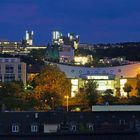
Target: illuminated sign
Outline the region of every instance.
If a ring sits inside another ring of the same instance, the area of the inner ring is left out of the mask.
[[[101,76],[96,75],[94,76],[87,76],[87,79],[109,79],[109,76],[103,76],[99,75]]]

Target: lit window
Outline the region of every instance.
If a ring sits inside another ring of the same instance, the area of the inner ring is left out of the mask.
[[[31,132],[38,132],[38,125],[31,125]]]
[[[71,129],[72,131],[76,131],[76,125],[72,125]]]
[[[19,131],[19,125],[12,125],[12,132],[14,133],[18,133]]]
[[[94,125],[92,124],[88,124],[88,127],[89,131],[93,131],[94,129]]]

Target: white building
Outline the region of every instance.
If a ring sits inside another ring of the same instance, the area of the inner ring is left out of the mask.
[[[34,35],[33,31],[26,31],[26,34],[25,39],[27,44],[29,45],[33,45],[33,33]]]
[[[59,62],[62,63],[72,63],[72,62],[74,59],[74,49],[70,46],[72,45],[63,45],[60,47],[59,54]]]
[[[26,84],[26,65],[23,61],[22,63],[19,58],[0,58],[0,81],[3,82],[17,81],[21,81],[19,80],[23,81],[24,84]]]
[[[92,79],[96,81],[97,81],[98,85],[99,85],[98,88],[99,91],[104,91],[108,89],[112,89],[114,92],[114,94],[117,87],[118,89],[119,87],[121,96],[125,96],[128,94],[124,92],[123,88],[125,83],[131,80],[131,83],[134,83],[131,79],[135,78],[135,80],[137,75],[140,71],[140,63],[136,63],[132,64],[120,66],[110,67],[95,68],[78,66],[73,66],[61,64],[56,64],[60,69],[62,71],[66,74],[67,77],[71,79],[72,87],[71,97],[72,96],[73,96],[73,98],[78,91],[80,87],[84,86],[84,81],[87,80]],[[135,88],[133,88],[133,92],[136,92]]]

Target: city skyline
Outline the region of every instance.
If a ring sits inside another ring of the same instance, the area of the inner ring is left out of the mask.
[[[91,43],[104,43],[134,41],[140,41],[139,37],[140,35],[140,26],[139,28],[140,20],[140,8],[139,10],[140,0],[135,0],[135,3],[130,0],[114,0],[116,1],[108,0],[88,0],[84,1],[76,0],[67,1],[63,0],[59,1],[51,0],[41,0],[43,1],[35,0],[1,0],[0,3],[1,12],[0,15],[1,20],[0,21],[0,40],[7,40],[18,41],[22,39],[25,35],[26,30],[34,30],[34,44],[46,44],[51,41],[52,35],[52,30],[57,30],[61,32],[65,35],[69,32],[73,32],[76,34],[80,35],[80,42]]]

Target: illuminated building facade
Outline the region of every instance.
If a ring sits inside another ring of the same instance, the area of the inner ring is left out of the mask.
[[[53,31],[52,35],[53,33],[53,37],[51,38],[53,38],[52,42],[54,46],[54,44],[62,46],[63,45],[71,45],[71,47],[74,47],[72,48],[77,49],[79,44],[79,36],[72,33],[68,33],[68,36],[63,36],[62,33],[61,33],[58,31]]]
[[[59,31],[53,31],[52,33],[53,37],[52,35],[53,40],[53,44],[57,44],[62,35]]]
[[[127,94],[123,89],[124,85],[126,82],[130,84],[133,88],[132,93],[130,93],[131,96],[135,94],[136,95],[137,90],[136,92],[137,77],[138,71],[140,68],[140,63],[135,63],[133,64],[120,66],[110,67],[95,68],[76,66],[72,66],[60,64],[56,64],[60,69],[60,70],[64,72],[68,78],[73,79],[71,80],[72,86],[72,90],[71,95],[73,98],[78,91],[80,87],[81,88],[82,88],[87,80],[92,79],[97,82],[98,86],[98,88],[97,89],[102,92],[108,89],[112,89],[114,91],[114,95],[116,94],[116,90],[119,89],[120,96],[126,96]]]
[[[74,61],[75,65],[84,65],[92,62],[93,60],[93,59],[92,55],[88,55],[86,56],[74,56]]]
[[[26,84],[26,65],[23,61],[22,63],[19,58],[0,58],[0,81],[3,82],[18,81],[23,81],[24,84]]]
[[[28,45],[32,46],[33,44],[33,36],[34,32],[32,31],[26,31],[25,39],[27,44]]]
[[[18,52],[20,49],[21,43],[20,42],[8,41],[0,41],[0,52],[3,53],[11,53]]]

